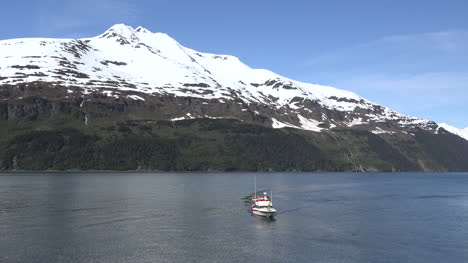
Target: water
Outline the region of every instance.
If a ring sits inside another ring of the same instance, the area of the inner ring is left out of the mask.
[[[248,210],[250,204],[243,199],[253,192],[253,173],[181,173],[159,174],[115,173],[35,174],[29,173],[0,176],[0,262],[246,262],[468,262],[468,174],[327,174],[275,173],[257,174],[257,188],[273,189],[273,202],[279,213],[274,221],[251,215]]]

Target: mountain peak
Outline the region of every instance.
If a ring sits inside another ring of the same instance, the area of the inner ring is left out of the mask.
[[[101,35],[100,34],[99,38],[115,38],[116,40],[122,44],[128,44],[128,43],[138,39],[138,38],[134,29],[130,26],[128,26],[124,24],[115,24],[107,30]],[[143,29],[142,27],[140,30]]]
[[[151,31],[141,26],[138,26],[135,30],[135,32],[144,33],[152,33]]]
[[[107,33],[115,33],[124,36],[131,35],[137,33],[152,33],[151,31],[141,26],[138,26],[138,27],[134,29],[133,27],[123,24],[115,24],[103,33],[103,35]]]
[[[134,31],[134,29],[130,26],[123,24],[115,24],[107,30],[105,31],[108,32],[113,32],[125,34],[126,33],[133,33]]]

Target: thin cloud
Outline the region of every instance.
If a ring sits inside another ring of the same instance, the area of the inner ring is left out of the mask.
[[[434,32],[406,35],[397,35],[384,37],[380,39],[359,45],[357,47],[370,48],[376,48],[388,46],[396,46],[405,47],[410,49],[415,48],[422,48],[436,50],[446,52],[452,52],[467,51],[468,49],[467,45],[468,41],[468,31],[458,30],[450,30],[448,31]]]
[[[399,70],[403,70],[407,72],[434,71],[443,71],[448,67],[452,70],[459,70],[468,68],[466,61],[468,56],[468,31],[460,30],[449,30],[451,31],[436,32],[407,35],[402,35],[388,36],[375,40],[335,50],[331,50],[319,56],[311,58],[306,61],[306,66],[312,69],[331,70],[350,70],[357,71],[361,69],[367,71],[369,67],[373,70],[380,70],[397,72]]]
[[[468,93],[468,71],[466,72],[434,72],[415,74],[405,74],[391,75],[387,74],[351,75],[345,76],[340,85],[349,85],[355,88],[363,90],[368,89],[378,90],[382,91],[399,89],[408,90],[419,90],[417,91],[432,89],[442,90],[459,89],[465,89]]]

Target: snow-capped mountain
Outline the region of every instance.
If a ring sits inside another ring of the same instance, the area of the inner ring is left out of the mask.
[[[468,171],[468,143],[466,131],[399,113],[345,90],[295,81],[267,70],[250,68],[234,56],[203,53],[185,47],[164,33],[153,33],[142,27],[134,28],[124,25],[115,25],[99,36],[81,39],[49,39],[41,38],[0,40],[0,145],[0,170],[60,170],[75,169],[134,170],[138,169],[184,171],[202,170],[297,171]]]
[[[133,28],[119,23],[97,37],[78,39],[53,39],[39,38],[6,40],[0,41],[0,86],[8,87],[15,86],[28,87],[46,84],[66,92],[65,97],[81,97],[86,101],[92,99],[89,94],[99,94],[110,99],[125,99],[155,104],[154,99],[163,97],[178,98],[192,98],[195,102],[186,107],[177,109],[173,107],[162,114],[162,118],[175,120],[195,118],[235,118],[243,120],[259,120],[275,128],[289,127],[314,131],[328,130],[337,127],[361,127],[378,134],[411,133],[411,129],[423,129],[437,132],[437,123],[405,115],[371,102],[351,92],[330,87],[305,83],[293,80],[263,69],[252,69],[233,56],[204,53],[184,47],[165,33],[153,33],[143,27]],[[182,103],[173,101],[174,106]]]

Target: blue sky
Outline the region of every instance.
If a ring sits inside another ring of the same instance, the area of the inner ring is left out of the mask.
[[[117,23],[124,23],[135,27],[140,25],[154,32],[166,32],[185,46],[201,51],[235,55],[248,65],[257,68],[266,68],[288,77],[302,81],[332,86],[353,91],[370,100],[407,114],[450,124],[459,127],[468,127],[468,0],[414,0],[410,1],[364,0],[344,1],[340,0],[314,1],[238,0],[234,1],[212,0],[205,1],[181,0],[43,0],[39,1],[27,0],[3,1],[0,13],[0,39],[27,37],[51,37],[74,38],[95,36]]]

